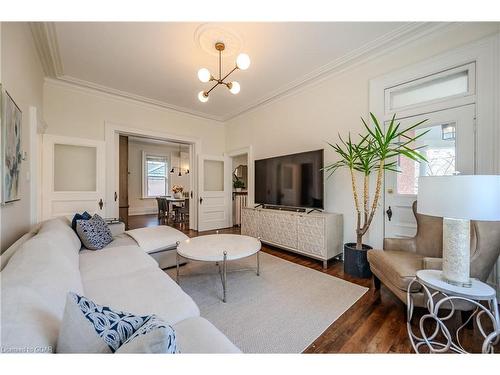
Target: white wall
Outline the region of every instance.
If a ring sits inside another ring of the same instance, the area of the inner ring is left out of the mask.
[[[43,81],[43,74],[41,66],[32,38],[31,32],[27,23],[17,23],[3,22],[1,26],[1,81],[4,89],[8,91],[23,113],[22,118],[22,149],[28,152],[30,139],[29,118],[29,106],[36,106],[41,117],[42,109]],[[1,222],[1,239],[0,248],[2,252],[7,248],[24,233],[28,231],[30,226],[30,215],[31,211],[29,175],[29,159],[35,155],[28,155],[28,159],[22,162],[21,167],[20,201],[10,203],[0,208]]]
[[[222,155],[225,149],[224,125],[219,122],[205,119],[147,104],[103,93],[93,90],[80,88],[51,80],[46,80],[44,87],[44,107],[45,119],[48,126],[46,133],[68,136],[105,140],[105,122],[128,126],[132,128],[156,131],[176,135],[201,139],[201,152]]]
[[[362,130],[360,116],[367,118],[369,110],[369,83],[370,79],[380,76],[475,40],[498,31],[498,24],[486,24],[471,23],[466,25],[461,25],[439,35],[422,38],[360,65],[317,82],[233,119],[226,123],[226,144],[228,150],[241,148],[249,145],[253,146],[254,159],[304,151],[325,148],[325,164],[336,161],[336,156],[325,141],[336,141],[338,132],[345,135],[350,131],[355,135]],[[346,171],[340,171],[325,182],[325,207],[326,211],[343,213],[344,217],[344,242],[355,241],[355,225],[354,208],[349,178]],[[369,237],[364,242],[380,247],[381,243],[370,243]]]
[[[179,157],[179,147],[158,144],[154,144],[134,141],[129,141],[129,159],[128,164],[129,172],[128,185],[129,207],[129,215],[137,215],[157,213],[157,204],[156,199],[142,199],[142,152],[144,151],[151,154],[165,156],[169,157],[169,168],[172,167],[170,160],[172,155]],[[190,190],[190,183],[189,174],[183,174],[179,178],[177,169],[173,174],[169,174],[169,189],[175,184],[184,186],[186,192]],[[188,147],[184,146],[182,152],[188,152]]]

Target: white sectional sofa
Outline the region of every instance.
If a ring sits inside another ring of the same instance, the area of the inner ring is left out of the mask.
[[[2,352],[55,352],[67,294],[71,291],[85,296],[100,304],[124,311],[139,314],[156,314],[173,326],[176,332],[178,349],[183,353],[236,353],[240,350],[223,334],[207,320],[201,317],[198,307],[190,297],[164,272],[159,268],[157,262],[148,255],[130,238],[123,233],[104,249],[95,251],[81,249],[81,243],[66,218],[48,220],[41,224],[37,230],[24,236],[7,254],[10,259],[2,259],[1,284],[1,338],[0,345]]]

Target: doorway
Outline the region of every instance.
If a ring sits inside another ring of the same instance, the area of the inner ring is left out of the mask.
[[[232,157],[232,221],[232,225],[239,227],[241,226],[241,213],[243,208],[247,206],[248,196],[248,153],[243,153],[245,154],[237,155]]]
[[[189,231],[190,225],[190,205],[193,187],[191,183],[191,171],[190,162],[191,146],[188,144],[152,138],[120,134],[119,163],[119,204],[120,220],[126,223],[129,229],[160,225],[167,225],[185,232]]]

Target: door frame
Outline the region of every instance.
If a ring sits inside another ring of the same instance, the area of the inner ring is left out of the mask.
[[[250,144],[249,146],[231,150],[225,154],[232,162],[232,158],[238,156],[246,154],[247,156],[247,185],[247,205],[251,207],[254,203],[254,167],[253,148]],[[229,217],[231,226],[235,225],[233,224],[233,218],[232,191],[231,193],[230,206]],[[230,179],[231,192],[232,190],[232,171],[229,177],[227,178]]]
[[[475,79],[476,89],[474,94],[465,103],[462,97],[457,105],[476,104],[476,125],[477,129],[475,141],[476,159],[476,173],[483,174],[500,173],[500,152],[495,146],[500,140],[500,132],[494,127],[500,119],[500,109],[496,106],[500,93],[500,76],[498,72],[500,57],[500,34],[494,35],[438,55],[421,62],[370,80],[369,85],[369,111],[375,114],[379,120],[384,122],[391,119],[392,113],[385,113],[385,90],[391,87],[453,68],[475,62]],[[369,232],[369,241],[376,247],[382,247],[384,235],[384,209],[378,209]],[[430,103],[427,109],[427,113],[450,107],[452,100],[448,102]],[[380,206],[385,207],[385,193]],[[398,117],[404,117],[404,111],[398,112]],[[421,112],[426,112],[423,105]],[[373,177],[370,184],[374,184]]]
[[[118,201],[114,201],[114,193],[119,191],[119,161],[118,157],[119,151],[119,135],[153,138],[166,141],[182,143],[190,145],[190,180],[191,190],[193,193],[192,202],[198,202],[198,182],[197,180],[198,172],[196,160],[201,149],[202,141],[198,138],[177,135],[160,131],[142,129],[106,121],[105,123],[106,171],[106,191],[105,195],[106,199],[105,210],[107,216],[112,217],[118,217],[119,208]],[[198,208],[196,204],[190,204],[190,212],[189,229],[198,230]]]

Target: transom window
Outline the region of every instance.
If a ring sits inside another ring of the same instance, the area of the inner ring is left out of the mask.
[[[166,196],[168,191],[168,158],[165,156],[157,155],[143,154],[144,163],[143,164],[143,174],[144,178],[143,189],[143,198],[152,198],[160,196]]]
[[[470,63],[421,78],[392,87],[385,90],[386,113],[391,113],[396,111],[400,112],[407,109],[421,106],[436,102],[464,96],[473,95],[475,91],[475,84],[474,80],[475,74],[475,63]]]

